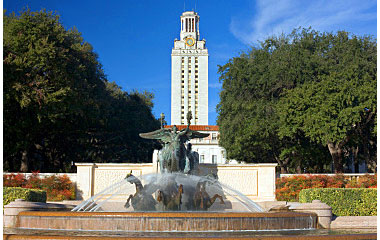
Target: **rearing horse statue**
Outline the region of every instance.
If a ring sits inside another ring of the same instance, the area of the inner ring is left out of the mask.
[[[132,184],[135,184],[136,189],[136,193],[134,195],[130,194],[127,200],[127,201],[124,206],[125,208],[129,208],[130,206],[129,202],[131,201],[133,207],[135,211],[154,211],[156,210],[155,206],[157,202],[154,199],[151,194],[146,193],[144,187],[139,179],[132,175],[132,170],[126,177],[127,181]]]

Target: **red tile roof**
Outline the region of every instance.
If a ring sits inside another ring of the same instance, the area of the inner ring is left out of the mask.
[[[196,131],[219,131],[219,126],[213,125],[190,125],[190,129]],[[176,125],[177,129],[180,130],[181,130],[187,127],[187,125]],[[174,126],[172,125],[168,125],[164,127],[167,128],[171,128]]]

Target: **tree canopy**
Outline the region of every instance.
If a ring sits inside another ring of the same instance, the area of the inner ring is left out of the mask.
[[[66,30],[61,23],[58,15],[44,10],[37,12],[27,10],[17,15],[4,13],[4,57],[3,61],[4,73],[4,170],[25,172],[30,170],[51,171],[69,171],[72,162],[145,162],[150,160],[154,145],[138,137],[138,132],[150,131],[160,126],[158,121],[152,114],[152,93],[125,92],[114,83],[108,82],[98,58],[91,45],[84,40],[75,28]]]
[[[240,161],[253,162],[278,162],[283,173],[292,169],[298,172],[305,170],[311,172],[327,171],[326,166],[332,161],[336,172],[344,172],[344,158],[355,155],[356,160],[365,160],[371,169],[375,164],[376,150],[376,42],[369,36],[359,37],[343,31],[335,33],[322,33],[309,29],[296,29],[291,34],[268,38],[257,47],[253,47],[250,51],[232,59],[223,66],[219,66],[220,80],[223,84],[217,109],[219,114],[217,122],[220,127],[221,145],[226,148],[229,157]]]

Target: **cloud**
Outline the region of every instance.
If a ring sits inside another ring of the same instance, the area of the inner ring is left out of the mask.
[[[210,88],[216,88],[221,89],[222,87],[222,83],[209,83],[208,86]]]
[[[254,12],[245,19],[239,18],[233,18],[230,24],[230,30],[234,36],[244,43],[249,45],[273,35],[278,35],[282,33],[290,33],[294,28],[303,27],[307,28],[311,26],[315,30],[332,32],[330,31],[344,30],[358,34],[372,34],[376,35],[376,19],[377,17],[375,0],[315,0],[311,1],[299,0],[257,0]]]

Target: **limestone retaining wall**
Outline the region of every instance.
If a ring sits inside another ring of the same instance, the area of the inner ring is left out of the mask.
[[[220,182],[240,192],[254,201],[275,201],[275,168],[277,164],[220,164],[216,165],[212,164],[200,164],[200,175],[212,175],[218,178]],[[143,164],[107,164],[85,163],[76,163],[77,171],[77,177],[76,181],[77,187],[77,199],[87,199],[97,194],[107,187],[121,180],[132,170],[133,175],[138,177],[146,174],[159,172],[155,160],[153,163]],[[130,189],[134,190],[132,184]]]

